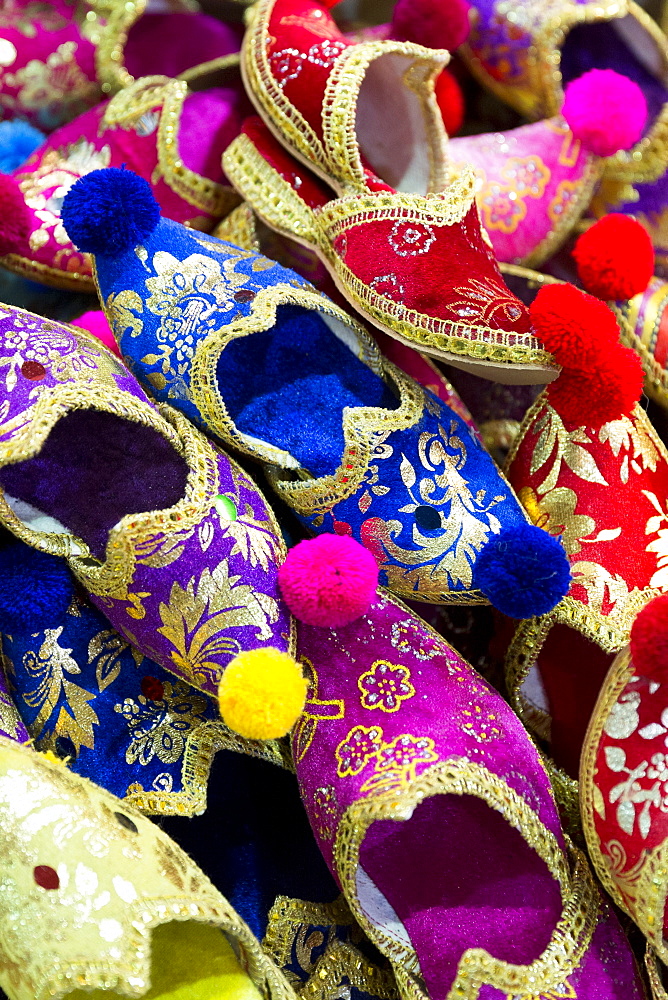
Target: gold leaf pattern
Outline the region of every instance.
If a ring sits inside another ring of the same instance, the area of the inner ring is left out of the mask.
[[[88,647],[88,664],[97,659],[96,668],[96,678],[100,692],[104,691],[109,685],[115,681],[121,671],[121,655],[128,647],[129,643],[113,630],[103,630],[91,638]]]

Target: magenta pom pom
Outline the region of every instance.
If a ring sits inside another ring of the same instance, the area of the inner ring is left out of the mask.
[[[25,203],[24,197],[14,177],[0,174],[0,255],[11,253],[27,254],[29,252],[28,241],[31,230],[31,215]]]
[[[640,87],[632,80],[610,69],[602,70],[593,69],[567,84],[562,111],[563,116],[574,135],[587,150],[602,157],[610,156],[618,151],[631,149],[642,136],[648,115],[647,103]]]
[[[348,535],[323,534],[312,539],[301,541],[289,551],[285,561],[279,570],[278,579],[282,595],[292,614],[298,619],[309,625],[334,628],[349,624],[368,610],[375,596],[378,582],[378,566],[373,554]]]
[[[90,333],[99,340],[111,351],[119,357],[121,356],[119,349],[106,317],[102,310],[90,310],[72,321],[73,325],[85,330]]]
[[[410,41],[431,48],[442,48],[453,52],[467,39],[470,28],[469,15],[470,5],[464,0],[396,0],[391,27],[391,37],[401,41]]]

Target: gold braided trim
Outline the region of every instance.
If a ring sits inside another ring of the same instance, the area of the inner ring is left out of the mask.
[[[332,903],[316,903],[295,898],[279,895],[274,902],[268,914],[267,928],[262,945],[280,968],[287,965],[291,958],[296,926],[305,925],[326,927],[337,926],[351,926],[354,922],[353,916],[342,894]]]
[[[529,288],[539,288],[546,284],[563,283],[560,279],[554,278],[553,276],[536,271],[530,268],[526,265],[517,265],[503,262],[499,262],[499,268],[502,274],[506,274],[523,278],[527,281]]]
[[[413,60],[403,75],[403,84],[418,97],[424,121],[425,132],[429,139],[428,148],[430,171],[429,189],[438,191],[448,185],[447,154],[447,137],[434,92],[435,80],[450,60],[450,54],[445,50],[427,49],[413,43],[386,40],[356,44],[344,51],[335,62],[328,79],[323,100],[322,119],[324,145],[336,178],[345,186],[365,190],[366,183],[357,134],[356,116],[359,92],[370,63],[385,55],[397,53]]]
[[[335,60],[323,98],[323,142],[299,111],[287,98],[272,73],[267,54],[270,43],[268,25],[275,0],[259,0],[248,13],[246,30],[241,53],[241,68],[248,95],[272,132],[310,167],[331,184],[332,178],[346,184],[366,187],[356,132],[356,106],[362,81],[370,63],[386,54],[400,54],[415,61],[420,69],[404,75],[404,81],[420,98],[427,136],[431,147],[429,151],[432,178],[440,188],[445,164],[445,144],[447,139],[434,94],[434,81],[439,72],[450,60],[446,50],[431,50],[410,42],[380,41],[362,43],[348,48]]]
[[[213,759],[219,750],[230,750],[275,764],[288,770],[288,752],[283,744],[277,740],[263,741],[246,739],[233,732],[223,723],[219,721],[201,724],[187,736],[181,775],[183,790],[179,792],[156,791],[152,789],[138,791],[131,785],[123,799],[147,815],[177,815],[191,817],[203,814],[207,805],[207,787]]]
[[[633,919],[637,919],[635,914],[630,910],[611,873],[605,858],[600,849],[600,839],[594,824],[596,761],[604,727],[612,708],[623,690],[634,675],[634,671],[627,648],[613,662],[602,686],[589,722],[582,749],[580,761],[580,796],[582,825],[590,858],[598,876],[606,890],[618,906]]]
[[[386,382],[393,383],[398,391],[400,406],[394,410],[371,407],[344,408],[342,416],[344,450],[339,468],[334,474],[318,478],[290,481],[284,478],[284,473],[275,468],[266,469],[271,486],[297,513],[307,516],[327,512],[335,505],[356,493],[366,472],[376,444],[393,431],[406,429],[415,425],[423,412],[425,397],[422,388],[389,361],[383,359],[383,375]]]
[[[481,986],[487,984],[506,993],[535,995],[537,982],[543,992],[561,983],[575,968],[588,948],[598,917],[598,894],[583,856],[574,848],[574,873],[571,879],[566,858],[557,840],[523,799],[500,778],[471,761],[460,759],[432,765],[405,788],[370,795],[352,804],[346,811],[339,825],[335,849],[336,866],[347,899],[357,920],[370,938],[394,963],[417,972],[418,960],[414,952],[388,935],[369,920],[358,901],[356,876],[359,865],[359,851],[366,832],[375,820],[408,820],[421,800],[436,794],[475,795],[502,814],[546,864],[552,875],[560,884],[564,908],[547,947],[541,956],[528,966],[515,966],[494,958],[480,948],[470,948],[461,956],[456,979],[448,994],[448,1000],[476,1000]]]
[[[130,29],[146,10],[147,0],[127,0],[121,3],[111,3],[98,0],[89,0],[90,7],[107,22],[100,26],[100,34],[95,53],[95,63],[98,80],[104,93],[112,94],[133,83],[135,79],[124,66],[124,51]]]
[[[186,167],[181,158],[178,145],[181,119],[184,104],[189,92],[188,83],[181,79],[172,79],[162,76],[150,76],[141,78],[120,92],[109,102],[101,124],[102,129],[117,126],[125,128],[131,127],[144,113],[159,106],[161,110],[157,132],[158,166],[151,179],[154,184],[161,175],[168,185],[181,197],[199,209],[215,217],[221,217],[238,204],[239,198],[233,190],[198,174]]]
[[[530,268],[537,267],[541,265],[556,252],[571,233],[575,224],[589,206],[597,186],[603,174],[605,166],[605,161],[589,153],[588,160],[579,182],[577,196],[568,203],[568,209],[559,216],[558,221],[544,239],[520,262]]]
[[[59,289],[77,292],[95,293],[96,289],[94,280],[92,276],[58,269],[14,253],[10,253],[0,257],[0,264],[9,271],[42,284]],[[89,257],[89,255],[85,254],[82,256]]]
[[[349,224],[390,218],[450,225],[460,221],[474,200],[474,177],[470,168],[464,168],[456,182],[441,196],[393,194],[365,195],[334,200],[321,209],[313,211],[294,190],[262,156],[248,136],[242,135],[231,142],[223,157],[225,173],[263,221],[283,235],[296,240],[315,252],[327,267],[343,294],[374,324],[411,346],[446,355],[452,354],[505,365],[514,364],[543,368],[551,375],[555,367],[551,355],[531,336],[427,316],[379,294],[359,280],[334,251],[331,240]]]
[[[656,955],[648,943],[646,949],[644,959],[650,986],[652,1000],[668,1000],[668,994],[663,984],[663,980],[660,966]]]
[[[308,981],[299,992],[299,997],[308,1000],[331,1000],[332,997],[345,996],[346,987],[344,980],[359,991],[379,1000],[398,1000],[399,996],[395,980],[390,971],[374,965],[356,948],[350,943],[334,939],[317,962]]]
[[[222,241],[228,242],[239,248],[257,253],[261,252],[260,242],[257,235],[254,211],[247,202],[242,202],[217,224],[211,235]]]
[[[617,317],[622,332],[621,341],[638,354],[645,375],[644,388],[650,398],[663,407],[668,406],[668,370],[660,365],[641,337],[635,331],[642,294],[632,297],[628,304],[628,312],[612,303],[608,304]],[[652,333],[656,324],[660,319],[660,311],[668,294],[668,286],[665,286],[663,303],[653,303],[651,310],[646,311],[643,323],[643,334]]]
[[[217,375],[217,368],[221,353],[232,340],[273,328],[276,323],[277,310],[280,305],[291,304],[329,316],[351,329],[360,349],[360,359],[381,377],[382,362],[374,343],[364,329],[325,296],[314,290],[295,288],[287,284],[277,284],[258,292],[251,306],[251,313],[209,333],[198,346],[191,363],[191,393],[193,401],[210,428],[220,439],[252,457],[280,466],[297,467],[294,458],[286,451],[254,437],[240,433],[228,411],[221,393]],[[375,408],[363,407],[353,411],[361,414],[362,423],[367,413],[386,413]],[[365,464],[359,468],[359,481],[367,469]],[[345,435],[346,418],[344,410],[344,431]],[[356,483],[351,492],[358,487]]]

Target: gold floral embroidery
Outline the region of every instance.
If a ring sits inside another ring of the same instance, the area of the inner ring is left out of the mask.
[[[187,673],[196,685],[217,680],[222,669],[214,657],[237,654],[241,648],[238,640],[224,634],[226,629],[247,626],[254,628],[258,640],[270,639],[272,634],[269,624],[278,620],[278,606],[273,598],[239,582],[240,576],[229,577],[227,558],[210,571],[207,567],[198,578],[192,577],[184,590],[176,581],[172,586],[168,605],[161,601],[159,612],[163,625],[157,630],[165,636],[174,648],[171,657],[176,666]]]
[[[95,741],[93,727],[99,724],[98,716],[89,703],[95,696],[69,680],[66,675],[80,674],[81,670],[71,655],[72,649],[61,647],[58,641],[63,631],[63,626],[54,629],[46,629],[43,634],[44,638],[37,652],[30,650],[23,655],[23,666],[29,675],[37,680],[37,686],[24,695],[27,706],[40,709],[30,728],[35,739],[39,740],[49,735],[66,737],[71,739],[77,751],[83,746],[93,750]],[[61,708],[51,734],[45,732],[62,692],[67,702]]]
[[[66,26],[67,22],[55,9],[50,3],[42,2],[31,2],[18,6],[11,0],[6,0],[0,11],[0,28],[11,28],[21,33],[27,38],[36,38],[38,29],[51,32],[58,31]]]
[[[594,458],[584,445],[592,444],[591,438],[583,426],[571,431],[567,431],[558,413],[549,406],[545,406],[544,410],[535,425],[535,431],[538,435],[531,459],[529,474],[532,476],[545,465],[553,455],[553,460],[546,477],[537,487],[537,491],[542,494],[553,489],[558,482],[563,462],[578,478],[603,485],[608,485],[598,467]]]
[[[325,721],[342,719],[346,710],[344,700],[337,699],[323,700],[318,698],[318,677],[314,666],[308,658],[302,657],[300,661],[309,684],[305,706],[293,730],[293,753],[296,764],[302,761],[311,745],[319,723]]]
[[[566,552],[570,555],[577,554],[581,549],[581,541],[599,541],[616,537],[621,533],[621,528],[602,531],[593,539],[587,537],[595,531],[596,521],[587,515],[576,514],[577,496],[573,490],[565,487],[556,487],[548,492],[538,500],[533,490],[529,487],[523,487],[519,494],[519,498],[535,524],[554,535],[559,535]]]
[[[464,721],[460,727],[465,734],[470,736],[479,743],[488,743],[499,738],[503,735],[503,731],[500,727],[497,713],[485,710],[481,704],[473,704],[468,708],[463,710]]]
[[[0,106],[17,113],[28,111],[37,112],[40,121],[52,128],[83,112],[99,98],[100,89],[97,83],[86,76],[77,62],[77,42],[68,41],[61,44],[42,61],[34,58],[14,73],[5,74],[4,81],[7,86],[18,90],[16,97],[0,94]]]
[[[382,730],[379,726],[369,727],[358,725],[351,729],[345,738],[338,745],[335,751],[335,755],[337,762],[337,773],[339,777],[353,776],[360,773],[371,759],[376,757],[382,745]]]
[[[552,223],[557,226],[563,216],[568,214],[572,203],[580,200],[580,183],[566,180],[562,180],[558,186],[555,193],[547,208],[547,213]]]
[[[657,538],[646,546],[646,551],[657,554],[658,567],[651,579],[649,585],[664,591],[668,590],[668,512],[663,510],[660,503],[655,494],[650,491],[642,490],[644,494],[658,513],[648,519],[645,529],[645,534],[657,533]]]
[[[177,681],[173,686],[169,681],[163,684],[163,696],[158,700],[150,700],[141,694],[137,700],[128,697],[120,704],[114,705],[114,711],[122,715],[130,731],[131,740],[124,757],[129,765],[138,761],[142,765],[147,765],[156,755],[163,763],[174,763],[183,756],[188,734],[204,721],[203,716],[207,706],[207,699],[191,690],[183,681]]]
[[[625,415],[619,419],[607,423],[601,427],[598,437],[601,443],[608,443],[616,458],[623,450],[625,453],[619,472],[621,482],[628,483],[630,471],[640,474],[647,470],[655,471],[659,458],[659,453],[643,424]]]
[[[122,666],[121,655],[128,647],[137,667],[143,662],[143,655],[113,630],[103,630],[91,638],[88,647],[88,664],[96,660],[96,678],[100,692],[104,691],[119,675]]]
[[[406,667],[392,664],[385,660],[378,660],[373,663],[370,669],[361,675],[357,682],[361,695],[361,706],[369,710],[378,709],[387,713],[397,712],[401,706],[402,702],[414,696],[416,692],[410,681],[410,670]]]
[[[419,737],[409,734],[401,734],[389,743],[383,743],[378,752],[374,774],[363,783],[361,791],[367,793],[372,791],[378,793],[408,787],[416,778],[418,765],[439,760],[433,739],[426,737]]]
[[[339,808],[335,787],[330,785],[316,789],[313,798],[313,814],[316,826],[316,831],[319,837],[324,840],[331,840],[336,832],[335,824]]]

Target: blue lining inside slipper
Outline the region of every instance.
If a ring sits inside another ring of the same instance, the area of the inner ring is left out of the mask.
[[[379,375],[372,371],[333,331],[321,315],[300,306],[278,306],[275,325],[270,329],[231,341],[221,353],[217,368],[217,377],[222,398],[239,431],[287,451],[315,477],[334,473],[340,464],[345,443],[342,426],[342,412],[345,407],[370,406],[396,410],[399,401]]]

